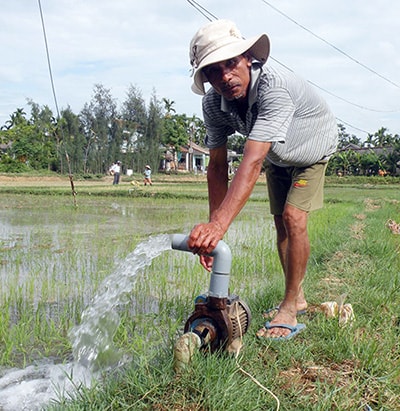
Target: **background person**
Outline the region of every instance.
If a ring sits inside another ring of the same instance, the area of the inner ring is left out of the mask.
[[[112,165],[110,169],[110,172],[113,176],[113,185],[117,185],[119,184],[121,169],[121,161],[118,161]]]
[[[151,187],[152,186],[152,182],[151,175],[152,174],[151,167],[148,165],[145,166],[144,175],[144,185],[146,186],[148,183]]]
[[[273,215],[277,234],[277,247],[285,278],[285,294],[274,316],[257,335],[269,338],[290,338],[303,328],[297,322],[297,313],[307,308],[307,304],[302,287],[310,252],[310,247],[307,230],[308,213],[312,210],[322,207],[324,176],[328,159],[335,152],[337,143],[337,127],[335,118],[325,102],[306,81],[289,72],[281,72],[265,64],[269,55],[270,44],[268,36],[264,34],[245,40],[235,24],[224,19],[207,24],[198,30],[190,43],[190,58],[194,71],[192,90],[198,94],[204,95],[202,103],[206,134],[205,142],[210,151],[210,159],[207,174],[209,198],[209,222],[196,225],[190,233],[188,246],[199,255],[201,264],[209,271],[212,267],[212,257],[207,256],[223,237],[230,225],[247,201],[259,176],[264,160],[268,163],[267,176],[270,210]],[[230,185],[228,183],[227,138],[237,131],[247,137],[242,161]],[[205,95],[204,82],[209,82],[211,87]]]

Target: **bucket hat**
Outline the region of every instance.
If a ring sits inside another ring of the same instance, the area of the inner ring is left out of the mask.
[[[192,39],[190,45],[190,62],[194,71],[193,78],[192,91],[197,94],[204,95],[205,93],[204,83],[208,81],[202,70],[206,66],[233,58],[242,54],[247,51],[257,60],[264,64],[267,60],[270,50],[270,42],[268,36],[264,34],[246,39],[243,38],[239,30],[233,22],[228,20],[222,19],[207,24],[198,30]]]

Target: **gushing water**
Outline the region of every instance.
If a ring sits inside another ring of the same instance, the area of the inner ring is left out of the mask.
[[[31,365],[23,369],[6,369],[0,370],[0,410],[5,411],[37,411],[42,410],[43,406],[61,398],[73,398],[77,388],[82,386],[86,387],[90,387],[94,377],[91,371],[84,367],[74,363],[60,364],[55,364],[50,361],[45,361],[38,365]]]
[[[91,303],[82,314],[81,324],[71,329],[70,336],[73,349],[74,362],[66,364],[55,364],[50,361],[45,361],[39,365],[31,365],[23,369],[0,369],[0,411],[38,411],[52,400],[73,397],[77,387],[84,386],[88,388],[97,377],[97,372],[120,364],[125,361],[113,345],[113,338],[120,321],[116,308],[127,303],[139,272],[151,264],[152,260],[165,251],[171,249],[171,241],[168,235],[164,234],[152,237],[139,244],[133,252],[129,254],[117,270],[103,281],[98,292]]]
[[[151,261],[163,252],[172,248],[169,235],[159,235],[139,244],[135,250],[129,255],[117,270],[103,281],[97,294],[90,305],[82,314],[81,324],[70,331],[73,349],[73,355],[76,362],[90,369],[103,369],[109,366],[113,366],[120,360],[120,356],[113,344],[113,337],[119,324],[120,318],[115,308],[128,303],[128,297],[136,281],[137,273],[146,266],[150,265]]]

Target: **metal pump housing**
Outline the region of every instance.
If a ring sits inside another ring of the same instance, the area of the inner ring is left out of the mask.
[[[235,351],[238,342],[247,331],[250,325],[251,319],[251,314],[248,306],[235,295],[229,295],[229,279],[232,257],[230,249],[222,239],[210,255],[214,258],[211,274],[209,290],[206,294],[198,296],[195,300],[195,307],[194,311],[186,322],[184,329],[185,333],[195,333],[199,338],[199,344],[201,349],[213,352],[220,350]],[[175,234],[171,236],[171,244],[173,249],[183,251],[192,252],[187,245],[188,237],[182,234]]]

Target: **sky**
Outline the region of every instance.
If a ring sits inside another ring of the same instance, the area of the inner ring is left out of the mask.
[[[271,43],[271,54],[268,64],[278,67],[286,67],[308,80],[328,102],[339,123],[344,124],[347,132],[364,140],[384,126],[391,134],[400,134],[400,42],[399,29],[400,3],[392,0],[279,0],[197,0],[198,4],[217,18],[230,19],[236,23],[245,38],[267,32]],[[191,91],[189,44],[195,32],[209,20],[186,0],[40,0],[43,15],[57,102],[60,110],[69,106],[77,115],[92,98],[95,84],[101,84],[110,91],[119,107],[125,99],[129,87],[133,86],[140,90],[147,104],[152,94],[173,101],[176,112],[201,117],[201,97]],[[30,114],[28,98],[41,106],[48,105],[56,115],[38,0],[2,1],[0,17],[0,127],[18,107]]]

